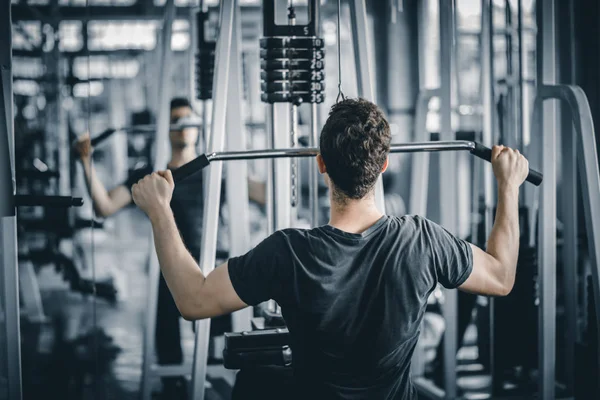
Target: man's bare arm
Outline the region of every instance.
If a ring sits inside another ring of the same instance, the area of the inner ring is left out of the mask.
[[[131,203],[132,199],[129,190],[123,185],[118,186],[109,191],[107,191],[103,184],[98,178],[95,170],[89,159],[82,161],[85,174],[85,178],[87,187],[93,202],[94,207],[97,214],[102,217],[107,217],[115,213]]]
[[[519,211],[518,207],[519,187],[523,182],[528,172],[528,161],[516,151],[496,145],[493,150],[492,160],[496,176],[498,180],[498,200],[494,225],[488,239],[487,252],[471,244],[473,255],[473,270],[468,279],[460,286],[461,290],[484,295],[501,296],[509,294],[514,284],[519,250],[520,231],[519,226]]]
[[[148,215],[152,224],[156,251],[163,276],[181,314],[185,319],[192,320],[207,318],[229,313],[243,308],[247,306],[238,296],[230,280],[226,263],[215,269],[205,277],[198,265],[184,245],[167,200],[161,206],[149,205],[164,187],[160,186],[162,178],[156,178],[157,173],[145,178],[133,187],[133,196],[136,202]],[[169,177],[172,185],[172,177],[168,171]]]
[[[120,185],[114,188],[110,191],[107,191],[103,184],[98,178],[95,169],[92,164],[91,157],[93,151],[89,134],[86,133],[80,136],[75,146],[76,150],[80,157],[83,166],[86,185],[92,198],[95,211],[100,217],[107,217],[115,213],[132,202],[132,198],[130,192],[124,185]]]

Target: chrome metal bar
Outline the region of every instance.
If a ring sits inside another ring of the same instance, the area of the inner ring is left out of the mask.
[[[248,162],[242,161],[234,165],[226,165],[226,181],[227,201],[229,217],[228,225],[229,235],[229,253],[230,257],[238,256],[244,254],[251,249],[250,237],[250,215],[248,195]],[[241,49],[241,17],[240,13],[235,13],[234,18],[235,29],[232,39],[229,75],[229,91],[227,99],[227,111],[229,115],[226,122],[227,130],[227,147],[231,149],[238,149],[242,151],[247,149],[247,139],[248,135],[245,129],[245,115],[242,98],[239,93],[243,93]],[[232,328],[234,332],[251,331],[251,319],[253,315],[253,307],[247,307],[232,314]]]
[[[482,143],[486,146],[491,147],[495,141],[494,136],[496,124],[495,83],[493,58],[494,60],[494,52],[493,41],[494,37],[493,16],[493,7],[492,0],[482,0],[481,35],[480,60],[481,58],[481,89],[483,104],[482,123]],[[492,229],[493,222],[494,196],[494,180],[491,168],[487,168],[482,171],[483,179],[484,221],[484,235],[487,239]],[[494,311],[495,301],[490,297],[487,311],[490,315],[489,324],[490,339],[489,341],[490,367],[492,383],[492,391],[496,390],[494,384],[498,377],[494,372],[495,360],[494,345]]]
[[[213,151],[219,151],[223,149],[225,143],[227,112],[227,98],[229,94],[229,79],[231,60],[231,50],[235,27],[235,15],[239,15],[239,8],[237,0],[221,2],[221,18],[218,38],[216,46],[215,73],[213,85],[213,112],[211,130],[211,147]],[[206,277],[214,268],[216,260],[216,254],[222,171],[222,163],[217,163],[209,169],[209,185],[211,189],[205,193],[205,202],[200,260],[199,264]],[[196,400],[204,400],[207,369],[207,361],[210,330],[210,318],[195,322],[195,329],[194,352],[190,398]]]
[[[439,0],[439,21],[440,53],[439,57],[440,73],[440,140],[453,140],[454,133],[452,126],[452,56],[454,49],[454,1]],[[446,325],[443,340],[444,362],[443,368],[444,372],[444,389],[446,398],[452,399],[456,397],[457,390],[456,385],[456,361],[458,326],[457,311],[458,307],[456,290],[446,290],[445,295],[445,300],[442,310]],[[439,172],[440,184],[439,190],[440,202],[440,224],[453,233],[456,233],[457,222],[457,213],[456,178],[454,170],[457,164],[456,159],[452,153],[445,153],[439,157],[440,168]]]
[[[290,160],[278,160],[273,160],[273,170],[272,175],[273,181],[271,203],[273,210],[273,227],[274,231],[286,228],[292,226],[291,186],[291,164]],[[288,133],[290,132],[291,116],[289,110],[289,104],[283,103],[275,103],[269,107],[272,108],[271,137],[271,143],[275,149],[282,146],[289,146],[290,142]]]
[[[426,216],[427,212],[427,202],[429,186],[429,170],[430,158],[428,154],[420,155],[416,154],[412,156],[411,175],[411,187],[409,207],[409,212],[412,214]],[[416,106],[415,131],[413,139],[415,142],[428,140],[430,135],[427,129],[426,123],[429,110],[429,104],[432,98],[439,96],[439,89],[422,89],[419,93]]]
[[[309,205],[311,212],[311,226],[315,227],[319,225],[319,172],[316,165],[316,160],[310,161],[309,184]],[[315,103],[311,103],[311,129],[310,144],[315,148],[319,146],[318,119],[318,105]]]
[[[543,102],[539,95],[546,85],[556,85],[558,80],[557,69],[558,58],[556,52],[557,35],[556,22],[556,0],[546,0],[538,3],[538,52],[537,73],[538,95],[534,111],[539,113],[540,123],[534,120],[536,134],[531,137],[541,142],[542,168],[547,180],[540,193],[539,231],[538,252],[540,261],[538,265],[540,292],[538,354],[539,368],[539,397],[543,399],[555,399],[556,367],[556,226],[557,205],[556,198],[557,156],[557,140],[559,121],[556,102]]]
[[[200,156],[174,171],[173,174],[175,182],[181,181],[187,177],[194,174],[209,165],[211,161],[240,160],[263,159],[276,159],[300,157],[308,157],[317,155],[319,150],[316,148],[282,148],[278,149],[266,149],[245,151],[229,152],[215,152]],[[468,141],[434,141],[430,142],[420,142],[401,144],[395,144],[391,146],[391,153],[450,151],[463,151],[468,150],[474,155],[486,161],[491,162],[491,149],[488,148],[476,142]],[[527,180],[537,186],[541,184],[543,177],[540,173],[530,168]]]
[[[316,156],[319,152],[318,148],[298,148],[276,149],[254,150],[245,151],[215,152],[207,155],[208,161],[244,160],[257,159],[291,158],[294,157],[311,157]],[[431,142],[420,142],[401,144],[392,144],[390,148],[390,153],[432,152],[445,151],[472,151],[476,148],[476,143],[471,141],[435,141]]]
[[[567,395],[574,395],[575,390],[575,355],[576,349],[575,344],[578,339],[577,318],[578,270],[578,204],[579,190],[577,168],[577,136],[573,126],[572,110],[563,105],[560,109],[561,113],[562,172],[561,176],[562,212],[562,219],[564,228],[563,263],[563,277],[562,281],[565,309],[565,334],[566,339],[561,349],[564,356],[564,376]],[[562,16],[560,20],[560,29],[563,33],[560,37],[560,51],[559,58],[561,62],[559,69],[561,76],[561,82],[571,84],[575,82],[574,74],[576,69],[575,62],[574,2],[565,2],[561,4],[562,9],[558,14]]]

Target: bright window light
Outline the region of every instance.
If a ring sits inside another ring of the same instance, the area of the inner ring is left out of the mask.
[[[24,80],[18,79],[13,82],[13,91],[15,95],[19,95],[31,97],[36,96],[39,92],[39,87],[38,83],[32,80]]]
[[[31,49],[32,45],[36,47],[40,46],[42,41],[41,24],[37,21],[23,21],[19,24],[21,28],[17,28],[16,22],[14,25],[12,30],[13,34],[12,41],[14,49]],[[25,34],[21,33],[22,30]]]
[[[137,0],[59,0],[59,5],[64,6],[79,6],[83,7],[88,6],[129,6],[135,4]]]
[[[39,78],[43,76],[45,72],[45,67],[41,59],[37,58],[22,57],[18,57],[14,56],[13,59],[13,73],[14,77],[19,78],[28,78],[30,79]]]
[[[158,25],[157,21],[92,21],[88,24],[89,38],[88,46],[90,50],[111,50],[130,49],[151,50],[155,48],[156,44],[156,30]]]
[[[78,83],[73,86],[73,93],[74,97],[83,98],[100,96],[103,92],[104,86],[102,82],[95,81],[95,82],[82,83]]]
[[[186,32],[175,32],[172,34],[171,47],[173,51],[183,51],[187,49],[189,47],[190,43],[190,37],[188,33]]]
[[[139,61],[135,59],[128,59],[112,60],[107,56],[91,56],[88,61],[88,57],[78,57],[74,59],[73,66],[73,74],[80,79],[101,79],[105,78],[120,79],[127,79],[134,78],[138,74],[140,67]]]
[[[62,21],[59,26],[59,39],[60,37],[59,47],[60,51],[69,52],[75,52],[80,50],[83,48],[82,29],[82,21]]]

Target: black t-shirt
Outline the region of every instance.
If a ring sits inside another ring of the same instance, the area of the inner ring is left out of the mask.
[[[385,216],[362,234],[347,233],[328,225],[310,230],[286,229],[275,233],[245,255],[230,259],[228,265],[231,282],[240,298],[251,306],[272,298],[279,303],[290,333],[294,373],[298,392],[302,398],[351,399],[416,399],[416,393],[410,381],[410,363],[429,296],[439,282],[447,288],[456,288],[467,279],[472,269],[472,252],[467,242],[457,238],[438,225],[424,218],[415,216],[395,217]]]
[[[203,226],[203,173],[197,173],[176,184],[171,201],[171,206],[176,224],[181,235],[185,245],[195,259],[199,260],[201,241],[201,234]],[[153,172],[151,166],[147,166],[135,170],[131,173],[124,185],[130,189],[136,183],[145,176]],[[221,202],[224,200],[224,191],[222,190]]]

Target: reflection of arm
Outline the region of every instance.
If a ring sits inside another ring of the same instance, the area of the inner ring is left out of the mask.
[[[125,185],[119,185],[108,192],[102,183],[98,178],[97,174],[89,158],[81,160],[82,162],[85,174],[85,179],[88,190],[92,198],[95,211],[99,217],[107,217],[115,213],[132,202],[132,198],[130,192]]]
[[[248,196],[250,200],[255,202],[261,205],[266,205],[266,183],[264,182],[253,180],[252,178],[248,178]]]

